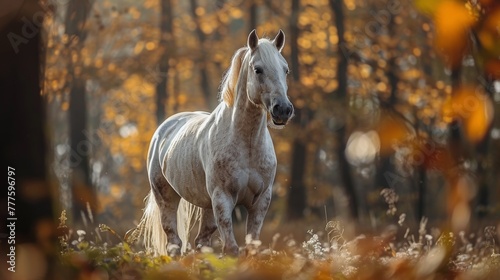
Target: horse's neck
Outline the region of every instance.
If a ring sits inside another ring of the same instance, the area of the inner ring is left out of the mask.
[[[232,107],[231,126],[239,135],[257,140],[267,131],[267,117],[265,112],[262,108],[257,106],[250,101],[247,94],[246,80],[243,79],[237,89],[235,101]]]

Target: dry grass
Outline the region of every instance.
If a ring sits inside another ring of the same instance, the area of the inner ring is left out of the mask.
[[[123,240],[121,236],[105,225],[100,225],[97,229],[76,230],[69,228],[65,222],[61,223],[61,259],[68,279],[322,279],[500,279],[500,248],[498,244],[499,232],[494,226],[486,227],[476,233],[460,232],[456,234],[436,229],[429,230],[424,219],[415,233],[404,228],[404,223],[391,225],[378,234],[354,234],[350,223],[339,221],[331,221],[321,230],[308,230],[306,222],[289,223],[282,226],[266,227],[263,233],[263,241],[245,239],[239,258],[223,257],[216,251],[219,245],[215,242],[214,248],[205,248],[200,252],[192,252],[180,258],[172,258],[165,256],[155,257],[150,253],[141,251],[141,246],[132,244],[131,240]],[[236,232],[242,231],[239,227]]]

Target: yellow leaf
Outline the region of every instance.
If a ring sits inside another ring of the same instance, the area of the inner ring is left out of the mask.
[[[231,8],[230,14],[233,18],[238,19],[242,17],[243,15],[243,14],[241,10],[237,8],[233,8],[232,10]]]
[[[150,51],[156,48],[156,43],[151,41],[146,44],[146,49]]]
[[[205,15],[205,9],[202,7],[197,7],[195,11],[196,15],[201,17],[201,16]]]
[[[139,41],[139,43],[138,41],[134,48],[134,54],[138,54],[142,52],[143,49],[145,44],[144,43],[143,41]]]
[[[180,94],[178,97],[178,104],[180,105],[184,105],[187,101],[187,96],[184,94]]]
[[[438,5],[443,1],[441,0],[415,0],[414,3],[417,8],[418,9],[422,12],[429,14],[433,14],[436,12]]]
[[[61,108],[63,111],[67,111],[69,108],[69,102],[66,101],[62,103]]]

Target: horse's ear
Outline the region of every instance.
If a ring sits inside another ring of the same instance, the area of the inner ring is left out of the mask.
[[[247,46],[253,51],[257,47],[259,38],[258,37],[254,28],[250,33],[247,40]]]
[[[273,44],[274,44],[280,53],[283,48],[285,43],[285,36],[284,32],[280,29],[278,33],[274,39],[273,40]]]

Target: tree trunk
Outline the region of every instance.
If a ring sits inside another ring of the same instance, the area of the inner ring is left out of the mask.
[[[2,167],[5,180],[0,199],[1,239],[0,246],[3,275],[10,274],[7,270],[8,256],[14,246],[17,264],[16,271],[20,275],[29,275],[35,279],[55,279],[55,271],[56,233],[53,208],[54,201],[47,174],[47,147],[45,131],[46,120],[45,101],[41,95],[40,81],[43,67],[42,50],[44,42],[41,35],[43,26],[41,17],[44,13],[37,0],[27,0],[2,9],[3,16],[0,20],[0,56],[3,60],[0,64],[0,119],[3,132],[2,142],[0,146]],[[31,270],[33,260],[46,266],[47,271]],[[15,244],[10,243],[9,233],[15,232]],[[18,258],[21,251],[24,253],[22,258]]]
[[[196,26],[196,35],[197,35],[200,47],[200,53],[198,57],[198,61],[197,65],[199,68],[200,82],[200,86],[207,105],[209,108],[211,104],[210,93],[211,89],[210,87],[208,71],[208,63],[206,59],[208,53],[206,43],[206,37],[201,28],[201,23],[199,17],[196,12],[197,6],[198,8],[197,0],[190,0],[190,11]]]
[[[254,29],[256,29],[258,24],[257,21],[257,8],[256,0],[250,0],[249,3],[249,33]]]
[[[304,142],[304,137],[297,137],[293,140],[290,186],[287,196],[287,213],[286,211],[287,220],[297,220],[303,218],[307,200],[304,180],[306,156],[306,145]],[[290,30],[290,37],[291,55],[290,62],[293,84],[300,85],[299,60],[299,55],[298,40],[299,34],[298,21],[298,17],[300,9],[300,4],[299,0],[292,0],[292,13],[289,26]],[[306,107],[302,108],[295,108],[295,120],[298,121],[301,128],[305,128],[305,123],[304,121],[307,117]]]
[[[287,202],[287,220],[296,220],[300,219],[304,217],[304,211],[306,207],[306,192],[304,182],[304,174],[306,158],[306,149],[305,144],[302,139],[296,138],[293,143],[292,153],[291,176],[290,183],[290,187],[288,191]]]
[[[388,80],[390,91],[389,97],[387,101],[380,100],[379,96],[380,104],[381,104],[380,108],[382,112],[381,114],[385,114],[384,110],[390,111],[395,110],[395,106],[397,102],[397,87],[399,82],[398,71],[396,62],[396,58],[395,49],[393,49],[391,45],[387,46],[387,50],[390,54],[387,65],[387,70],[386,75]],[[376,187],[380,188],[381,187],[392,187],[392,184],[389,184],[385,175],[394,173],[395,171],[391,162],[391,155],[383,154],[380,158],[378,166],[377,174],[375,178],[376,182]],[[394,17],[390,17],[390,20],[387,26],[389,35],[391,39],[395,37],[394,24]]]
[[[464,152],[463,141],[461,135],[461,125],[459,120],[455,119],[448,126],[450,132],[449,137],[449,146],[451,150],[451,154],[454,158],[455,165],[463,161]],[[460,80],[461,72],[461,67],[454,69],[453,68],[451,74],[451,78],[452,94],[454,94],[456,90],[460,87],[461,83],[461,78]]]
[[[80,221],[81,216],[81,212],[87,213],[85,204],[89,203],[95,207],[95,196],[90,177],[90,170],[89,161],[90,149],[89,142],[85,134],[87,122],[87,114],[85,90],[85,81],[75,77],[72,83],[70,93],[69,111],[70,147],[70,165],[72,169],[72,179],[73,213],[75,221]],[[93,206],[91,209],[95,209]]]
[[[157,77],[156,92],[156,113],[157,123],[160,124],[165,120],[166,112],[166,103],[168,99],[168,84],[169,64],[169,60],[171,53],[175,48],[175,44],[173,34],[173,17],[171,0],[161,0],[160,23],[160,46],[163,47],[159,62],[159,72]]]
[[[426,200],[427,190],[426,188],[428,180],[427,179],[427,170],[425,164],[420,164],[417,168],[418,175],[416,184],[418,196],[416,204],[416,209],[417,221],[421,221],[424,216],[426,216]],[[427,79],[431,79],[434,75],[432,66],[433,60],[430,55],[422,56],[422,67],[424,74]],[[432,44],[428,37],[428,31],[422,30],[418,33],[420,38],[422,38],[422,53],[426,54],[430,54],[433,52],[432,48]],[[419,127],[425,126],[418,118],[416,113],[415,115],[415,129],[418,135]],[[421,16],[421,21],[430,24],[428,17]],[[427,131],[429,135],[431,142],[432,140],[432,131]],[[433,83],[432,79],[429,83]]]
[[[478,189],[477,197],[474,202],[477,215],[478,218],[482,219],[487,217],[490,212],[489,210],[489,205],[493,205],[490,200],[490,193],[489,184],[492,170],[494,154],[495,153],[492,148],[492,139],[490,135],[494,122],[492,121],[487,130],[483,139],[476,144],[475,147],[477,166],[477,171],[476,169]],[[492,98],[494,89],[493,80],[486,76],[484,88],[490,98]]]
[[[73,218],[76,223],[80,222],[82,213],[87,213],[87,203],[89,203],[91,210],[96,210],[96,202],[95,191],[92,185],[90,168],[89,163],[89,158],[91,151],[90,141],[87,137],[87,117],[86,94],[85,87],[86,81],[79,74],[75,72],[75,63],[69,56],[68,61],[68,71],[70,78],[69,122],[70,130],[70,166],[72,170],[71,176],[72,194]],[[75,53],[79,54],[87,35],[87,32],[84,27],[90,12],[93,1],[71,0],[68,4],[65,22],[65,32],[69,37],[69,41],[68,45],[71,49],[71,53]]]
[[[495,171],[494,164],[495,154],[497,154],[492,144],[492,138],[490,134],[494,124],[494,118],[486,131],[484,138],[475,145],[476,159],[478,168],[477,169],[478,192],[475,201],[475,205],[477,216],[478,218],[483,219],[487,217],[490,213],[489,209],[490,205],[495,205],[495,201],[491,197],[489,185],[495,181],[490,180]],[[481,82],[489,99],[495,94],[494,77],[484,74]],[[478,42],[478,48],[482,48]]]
[[[346,55],[348,52],[343,51],[346,45],[345,36],[344,38],[345,31],[343,1],[339,0],[328,0],[334,17],[334,23],[337,29],[338,39],[338,55],[337,76],[338,86],[336,95],[340,102],[344,104],[344,108],[349,108],[349,102],[347,90],[347,79],[348,58]],[[340,175],[345,193],[348,198],[350,212],[350,216],[355,219],[358,219],[358,208],[357,197],[351,173],[351,169],[345,154],[347,130],[347,119],[350,115],[346,113],[345,116],[344,125],[337,132],[339,145],[338,146],[336,152],[340,168]]]

